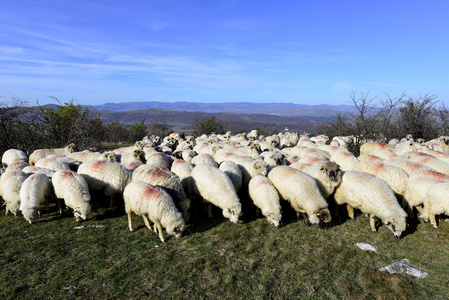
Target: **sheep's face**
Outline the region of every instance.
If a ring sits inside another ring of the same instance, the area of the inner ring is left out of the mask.
[[[108,152],[103,155],[105,160],[110,162],[119,163],[119,161],[117,156],[118,155],[113,152]]]
[[[331,214],[328,208],[322,208],[317,212],[310,215],[309,214],[309,219],[310,223],[315,224],[320,224],[318,225],[322,228],[325,228],[329,226],[331,219]]]
[[[34,223],[36,216],[37,211],[35,210],[27,209],[23,211],[22,212],[23,217],[24,215],[25,220],[29,222],[29,224],[30,224]]]
[[[402,232],[406,230],[406,218],[404,217],[389,217],[391,218],[386,218],[384,221],[385,226],[391,230],[395,238],[400,239],[401,237]]]
[[[327,162],[323,163],[320,169],[323,172],[328,176],[331,181],[340,182],[341,182],[341,171],[340,166],[336,163],[332,161]]]
[[[179,238],[181,237],[183,232],[185,229],[185,224],[183,220],[177,222],[171,226],[171,227],[167,229],[167,233],[173,235],[177,238]]]
[[[236,205],[236,206],[229,208],[224,209],[223,212],[223,216],[226,218],[230,219],[230,221],[236,224],[238,224],[239,217],[241,212],[241,205]]]
[[[82,221],[80,220],[85,221],[87,219],[87,215],[90,213],[91,209],[91,207],[90,206],[83,210],[79,208],[78,208],[74,210],[74,215],[77,222]]]
[[[252,164],[254,172],[253,176],[259,175],[260,174],[266,176],[267,174],[267,165],[265,161],[261,160],[257,160],[252,163]]]
[[[133,160],[136,161],[140,161],[144,163],[144,164],[146,163],[145,154],[142,150],[134,150],[133,153]]]
[[[280,213],[269,213],[266,217],[269,223],[273,224],[275,227],[279,227],[282,216]]]

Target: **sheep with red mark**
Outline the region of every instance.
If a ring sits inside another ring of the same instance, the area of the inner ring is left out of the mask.
[[[65,170],[70,170],[70,168],[69,164],[65,162],[55,158],[51,158],[47,157],[39,159],[35,164],[37,167],[49,169],[56,172],[56,171]]]
[[[320,166],[327,161],[329,161],[328,159],[311,156],[305,156],[300,158],[299,158],[297,162],[302,163],[303,163],[316,166]]]
[[[212,166],[202,164],[194,167],[191,174],[192,178],[190,190],[191,195],[195,194],[201,197],[205,202],[209,203],[208,215],[212,218],[212,205],[219,207],[222,211],[224,217],[229,219],[229,220],[237,225],[241,211],[241,204],[231,180],[224,172]]]
[[[351,153],[345,149],[341,148],[333,153],[330,158],[331,161],[334,161],[340,166],[341,170],[345,171],[354,169],[356,165],[360,162],[357,157],[356,157]]]
[[[52,183],[56,198],[64,201],[65,205],[73,210],[74,216],[77,222],[81,220],[86,220],[88,215],[91,211],[91,196],[89,192],[89,188],[87,183],[83,176],[70,170],[56,171],[52,178]]]
[[[30,165],[26,162],[22,161],[15,161],[17,162],[10,163],[5,169],[5,171],[16,170],[21,170]]]
[[[164,227],[169,235],[173,235],[177,238],[180,238],[185,228],[185,222],[181,214],[177,209],[172,199],[168,193],[161,188],[142,181],[134,181],[127,185],[124,191],[125,210],[128,216],[128,223],[130,231],[133,231],[132,219],[135,215],[142,216],[147,227],[151,230],[150,221],[154,223],[154,232],[159,234],[160,240],[165,244],[165,239],[161,228]]]
[[[184,220],[188,221],[190,217],[190,201],[187,197],[185,193],[179,177],[173,172],[163,167],[155,165],[150,165],[146,164],[139,167],[134,171],[132,177],[132,181],[142,181],[162,188],[170,195],[178,210],[182,212]]]
[[[36,217],[36,213],[40,213],[40,205],[45,204],[48,211],[48,200],[51,195],[52,191],[51,184],[48,177],[44,174],[33,174],[26,178],[22,185],[20,189],[20,204],[19,208],[25,220],[32,224]]]
[[[383,161],[384,159],[378,156],[371,154],[362,154],[358,156],[359,161]]]
[[[277,166],[268,173],[268,177],[278,191],[281,198],[289,202],[294,210],[296,211],[299,217],[300,212],[304,217],[305,224],[319,224],[321,228],[324,225],[329,225],[331,220],[331,215],[326,201],[323,197],[314,178],[307,174],[288,166]]]
[[[16,216],[19,211],[20,201],[20,189],[25,179],[30,175],[20,170],[9,170],[4,172],[0,178],[0,196],[4,199],[6,207],[5,215],[8,215],[9,212],[11,212]]]
[[[396,196],[403,197],[406,190],[409,179],[409,175],[402,168],[382,162],[374,161],[363,161],[358,163],[354,169],[356,171],[366,172],[371,174],[386,181],[393,190]]]
[[[402,233],[406,228],[406,220],[407,214],[401,207],[398,202],[391,187],[383,180],[375,176],[365,172],[353,171],[342,172],[342,180],[340,185],[335,189],[334,198],[337,205],[347,204],[348,214],[350,218],[354,219],[354,214],[353,209],[358,209],[370,216],[370,225],[373,232],[377,231],[375,224],[376,217],[380,219],[392,232],[395,238],[400,238]]]
[[[40,149],[33,151],[33,152],[29,157],[29,163],[30,165],[34,165],[38,160],[52,154],[57,154],[61,155],[66,156],[71,153],[77,151],[75,144],[71,143],[64,148],[48,149]]]
[[[249,190],[249,195],[252,201],[255,205],[262,213],[266,218],[269,223],[271,223],[277,227],[279,227],[282,216],[281,210],[280,199],[279,195],[276,189],[269,179],[265,176],[261,175],[257,175],[250,180],[248,188]]]
[[[369,154],[373,151],[379,149],[391,149],[391,150],[395,149],[395,146],[394,145],[378,142],[367,142],[360,146],[360,154]]]
[[[86,181],[91,191],[103,191],[104,196],[110,197],[110,208],[113,208],[113,198],[122,194],[126,186],[132,180],[132,172],[122,165],[117,163],[110,162],[103,160],[91,160],[93,161],[88,161],[81,164],[78,170],[78,174],[82,175]]]
[[[26,154],[21,150],[13,149],[9,149],[4,152],[1,159],[3,168],[5,168],[9,165],[14,162],[20,161],[28,163],[28,158]]]
[[[431,170],[436,171],[436,170],[430,167],[420,163],[414,162],[409,159],[402,157],[398,157],[394,159],[387,160],[386,163],[402,168],[409,176],[415,172],[416,172],[424,170]]]
[[[449,163],[446,162],[431,156],[411,156],[408,158],[412,161],[423,164],[424,165],[436,170],[436,171],[449,175]]]

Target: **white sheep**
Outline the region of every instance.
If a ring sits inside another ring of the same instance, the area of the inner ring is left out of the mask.
[[[95,191],[103,190],[104,196],[110,197],[110,208],[113,208],[113,200],[114,196],[122,194],[126,186],[132,180],[132,172],[130,171],[124,166],[117,163],[110,162],[103,160],[93,160],[91,161],[83,162],[78,169],[78,174],[82,174],[88,185],[90,190]]]
[[[266,162],[260,159],[256,160],[251,158],[237,155],[232,155],[229,159],[238,165],[242,172],[243,185],[247,187],[249,182],[251,178],[257,175],[262,175],[266,176],[268,171]]]
[[[330,160],[335,162],[340,166],[341,170],[345,171],[354,169],[356,165],[360,162],[357,157],[356,157],[351,153],[344,148],[340,148],[340,149],[335,151],[331,156]]]
[[[154,223],[154,229],[155,233],[159,232],[159,237],[164,244],[165,240],[162,231],[162,227],[166,228],[167,233],[173,235],[177,238],[181,237],[182,233],[185,229],[185,222],[180,212],[178,212],[169,194],[163,190],[163,189],[141,181],[134,181],[127,185],[124,191],[125,210],[128,216],[128,223],[130,231],[133,231],[132,220],[133,216],[136,215],[142,216],[147,227],[151,230],[150,220]]]
[[[146,162],[147,164],[156,165],[169,169],[171,168],[172,160],[169,156],[163,153],[157,152],[156,152],[147,157],[147,161]]]
[[[327,159],[315,157],[313,156],[306,156],[299,158],[297,162],[302,163],[308,164],[310,165],[321,166],[324,162],[328,161]]]
[[[269,223],[271,223],[277,227],[279,227],[282,216],[281,212],[281,208],[279,195],[276,189],[269,179],[265,176],[261,175],[257,175],[250,180],[248,188],[249,190],[249,195],[252,201],[267,219]]]
[[[185,192],[188,192],[189,187],[189,183],[191,179],[191,172],[193,168],[192,164],[188,163],[182,159],[177,159],[172,163],[171,170],[172,172],[176,174],[179,178]]]
[[[63,199],[66,206],[73,210],[76,221],[86,220],[91,210],[91,197],[87,183],[83,176],[67,169],[63,171],[57,171],[52,178],[52,183],[54,190],[57,199]]]
[[[429,155],[430,156],[413,156],[409,157],[410,160],[419,163],[423,164],[439,172],[449,175],[449,163],[448,163],[437,158],[433,157]]]
[[[52,154],[56,154],[63,155],[67,156],[68,154],[76,151],[76,147],[75,144],[71,143],[64,148],[50,149],[40,149],[33,151],[33,152],[29,157],[29,163],[30,165],[34,165],[38,160]]]
[[[0,196],[4,199],[6,206],[6,210],[5,215],[8,215],[8,212],[12,212],[16,216],[19,211],[20,201],[20,189],[25,179],[30,175],[19,170],[10,170],[3,173],[0,178]]]
[[[27,221],[31,224],[35,221],[36,213],[40,213],[39,209],[42,204],[46,204],[47,212],[48,210],[48,200],[51,195],[52,191],[51,185],[48,177],[44,174],[33,174],[26,178],[22,185],[20,189],[20,204],[19,208],[26,221]]]
[[[413,213],[413,208],[416,208],[418,212],[423,215],[423,211],[422,207],[425,201],[427,192],[429,188],[433,185],[440,183],[449,182],[449,181],[443,179],[432,177],[427,176],[415,177],[410,179],[407,185],[405,193],[402,202],[402,206],[406,208],[409,214],[412,215]]]
[[[58,159],[48,158],[50,157],[44,157],[46,158],[42,158],[37,161],[36,161],[34,165],[40,168],[44,168],[49,169],[56,172],[56,171],[65,170],[70,170],[70,168],[69,164],[65,162]]]
[[[384,159],[378,156],[371,154],[362,154],[358,156],[359,161],[383,161]]]
[[[444,214],[449,216],[449,203],[448,199],[449,191],[449,181],[444,183],[440,183],[433,185],[428,188],[424,204],[423,215],[424,219],[429,220],[434,228],[438,228],[436,220],[436,215]]]
[[[430,167],[423,164],[411,161],[411,160],[404,157],[396,157],[398,158],[390,159],[385,162],[391,165],[394,165],[401,168],[405,171],[406,171],[409,176],[415,172],[421,171],[424,170],[431,170],[436,171],[436,170]]]
[[[373,232],[377,231],[375,224],[375,217],[379,218],[393,233],[396,238],[400,238],[402,233],[406,228],[406,220],[407,214],[401,207],[398,202],[391,187],[383,180],[368,173],[355,171],[346,171],[342,173],[342,182],[336,189],[334,193],[334,198],[337,205],[347,204],[348,214],[350,218],[354,219],[354,214],[353,209],[359,209],[364,213],[370,215],[370,225]]]
[[[203,164],[194,167],[191,174],[192,178],[190,190],[191,195],[194,193],[201,197],[205,201],[209,203],[209,217],[212,217],[212,204],[222,209],[223,215],[226,218],[230,219],[230,221],[236,224],[238,223],[239,216],[241,212],[241,204],[231,180],[226,174],[217,168]]]
[[[373,151],[379,149],[391,149],[391,150],[395,149],[395,146],[394,145],[378,142],[367,142],[360,146],[360,154],[369,154]]]
[[[9,164],[8,167],[5,168],[5,171],[16,170],[21,170],[30,165],[26,162],[21,161],[17,161]]]
[[[328,204],[322,195],[314,178],[309,175],[288,166],[277,166],[268,173],[268,177],[284,200],[288,201],[297,214],[302,213],[306,224],[310,223],[323,225],[330,224],[331,219],[331,215],[328,208]]]
[[[232,161],[226,160],[220,164],[219,169],[225,173],[231,180],[233,184],[236,191],[237,192],[239,191],[242,185],[242,172],[238,165]]]
[[[132,162],[139,161],[145,164],[146,163],[145,152],[139,149],[136,149],[131,152],[125,152],[121,154],[120,159],[120,163],[125,166],[131,163]]]
[[[338,164],[332,161],[327,161],[329,162],[324,162],[319,166],[303,164],[299,163],[290,165],[291,167],[299,170],[313,177],[316,181],[322,195],[326,200],[333,193],[335,189],[341,182],[341,172],[340,168]]]
[[[356,171],[366,172],[371,174],[386,181],[393,190],[397,197],[398,196],[403,197],[406,190],[407,184],[409,180],[409,175],[401,168],[396,166],[381,162],[375,161],[363,161],[359,162],[353,170]]]
[[[148,165],[143,165],[134,170],[132,177],[132,181],[141,181],[146,182],[153,185],[161,187],[170,195],[178,210],[182,212],[185,221],[188,221],[190,217],[190,201],[187,197],[185,193],[179,177],[173,172],[163,167],[155,165],[150,165],[146,164]]]
[[[206,164],[216,167],[218,167],[218,164],[214,159],[209,153],[199,153],[199,154],[194,157],[193,156],[192,163],[193,165]]]
[[[4,168],[8,167],[8,165],[14,162],[19,161],[27,162],[28,164],[28,158],[26,154],[21,150],[14,149],[10,149],[8,150],[7,150],[3,153],[1,161]]]

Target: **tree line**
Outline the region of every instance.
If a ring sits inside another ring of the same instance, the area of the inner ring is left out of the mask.
[[[13,96],[8,100],[0,100],[0,153],[12,148],[19,149],[29,153],[36,149],[43,148],[58,148],[74,142],[81,149],[86,149],[104,142],[117,144],[122,143],[132,143],[145,137],[153,135],[163,137],[173,132],[172,127],[165,122],[148,122],[141,120],[134,122],[130,127],[118,120],[104,122],[98,112],[75,103],[73,99],[63,102],[55,97],[51,97],[58,105],[44,106],[38,105],[30,106],[26,100]],[[431,93],[410,97],[404,93],[398,97],[393,97],[388,94],[372,96],[368,93],[359,93],[353,92],[350,96],[350,101],[353,106],[353,110],[336,115],[332,120],[317,126],[312,134],[325,134],[331,137],[352,135],[362,137],[359,141],[370,139],[387,141],[392,138],[403,137],[410,133],[415,139],[420,138],[427,140],[447,134],[449,127],[449,112],[444,103],[440,105],[436,96]],[[212,115],[205,118],[197,119],[192,122],[193,135],[198,136],[202,134],[223,133],[229,130],[232,126]],[[263,126],[256,128],[242,128],[233,134],[258,128],[260,134],[267,136],[278,133],[278,129],[273,126]]]

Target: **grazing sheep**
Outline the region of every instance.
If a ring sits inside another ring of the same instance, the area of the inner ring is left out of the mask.
[[[157,152],[152,154],[147,158],[146,164],[156,165],[169,169],[171,168],[172,161],[169,155],[162,153]]]
[[[76,148],[75,144],[71,143],[64,148],[50,149],[40,149],[33,151],[33,152],[29,157],[29,163],[30,165],[34,165],[38,160],[52,154],[57,154],[66,156],[71,153],[77,151]]]
[[[87,219],[87,215],[91,212],[91,197],[89,191],[88,185],[86,181],[83,176],[72,171],[68,170],[63,171],[58,171],[53,175],[52,179],[52,183],[57,200],[58,199],[63,199],[66,206],[73,210],[76,221],[85,220]]]
[[[353,170],[358,163],[360,162],[357,157],[356,157],[351,153],[342,147],[341,149],[335,151],[331,156],[330,160],[335,162],[340,166],[341,170],[345,171],[349,170]]]
[[[30,165],[26,162],[20,161],[15,161],[17,162],[10,163],[5,169],[5,171],[14,170],[21,170]]]
[[[147,227],[151,230],[150,221],[154,222],[154,230],[156,234],[159,232],[159,237],[164,244],[165,240],[162,231],[162,227],[166,228],[167,233],[173,235],[177,238],[181,237],[182,233],[185,229],[185,222],[181,214],[177,210],[169,194],[163,190],[163,189],[141,181],[135,181],[126,186],[124,192],[125,210],[128,216],[128,223],[130,231],[133,231],[132,220],[133,216],[136,215],[142,216]]]
[[[209,217],[212,217],[212,204],[222,209],[223,215],[226,218],[230,219],[230,221],[236,224],[238,223],[239,216],[241,212],[241,204],[238,197],[231,180],[226,174],[217,168],[203,164],[194,167],[191,174],[192,178],[190,190],[191,195],[194,193],[201,197],[205,201],[209,203]]]
[[[233,184],[236,191],[237,192],[239,191],[242,185],[242,172],[238,165],[235,163],[231,161],[225,160],[227,161],[224,161],[220,164],[219,169],[225,173],[231,180]]]
[[[373,151],[379,149],[395,149],[395,146],[389,144],[378,142],[367,142],[360,146],[360,154],[369,154]]]
[[[335,189],[341,182],[341,171],[339,166],[337,163],[330,161],[321,164],[321,166],[308,165],[294,164],[290,166],[301,171],[311,176],[315,179],[320,191],[325,199],[329,198],[329,196],[333,193]]]
[[[282,216],[281,212],[281,208],[279,195],[276,189],[268,178],[262,175],[257,175],[250,180],[249,185],[249,194],[252,201],[267,219],[269,223],[271,223],[277,227],[279,227]]]
[[[20,170],[8,170],[3,173],[0,178],[0,196],[4,199],[6,206],[6,210],[5,215],[8,215],[9,210],[11,212],[16,216],[19,210],[20,202],[20,189],[25,179],[30,175]]]
[[[233,155],[229,159],[238,165],[242,172],[243,185],[247,187],[249,182],[251,178],[257,175],[265,175],[266,177],[267,171],[267,166],[266,162],[260,159],[256,160],[246,157],[237,155]]]
[[[396,157],[398,158],[388,160],[385,162],[391,165],[394,165],[401,168],[405,171],[406,171],[409,176],[415,172],[416,172],[424,170],[431,170],[436,171],[436,170],[430,167],[420,163],[414,162],[406,158],[402,157]]]
[[[155,165],[150,165],[146,164],[139,167],[134,171],[132,177],[132,181],[142,181],[163,188],[171,197],[178,210],[182,212],[184,220],[188,221],[190,217],[190,201],[187,197],[185,193],[179,177],[173,172],[163,167]]]
[[[370,225],[373,232],[377,231],[375,224],[375,217],[380,218],[385,225],[391,230],[396,238],[400,238],[402,233],[406,228],[406,220],[407,214],[401,207],[398,202],[391,187],[383,180],[368,173],[355,171],[346,171],[342,173],[342,182],[336,189],[334,193],[335,202],[339,205],[343,204],[347,204],[348,214],[350,218],[354,219],[354,214],[353,209],[359,209],[364,213],[370,215]]]
[[[305,223],[319,224],[320,226],[329,224],[331,220],[331,215],[326,201],[323,197],[314,178],[309,175],[288,166],[277,166],[268,173],[268,177],[284,200],[288,201],[296,212],[303,214]]]
[[[19,161],[26,162],[28,163],[28,158],[26,154],[21,150],[14,149],[10,149],[6,151],[5,151],[2,156],[2,164],[4,168],[8,167],[11,163]]]
[[[171,167],[171,171],[176,174],[179,178],[185,192],[188,192],[189,187],[189,183],[191,179],[191,172],[193,168],[193,165],[188,163],[182,159],[176,159],[173,163]]]
[[[136,149],[131,152],[125,152],[121,154],[120,161],[121,164],[126,166],[127,165],[132,162],[139,161],[145,164],[146,162],[145,154],[144,151]]]
[[[381,162],[373,161],[363,161],[358,163],[354,170],[355,171],[367,172],[373,175],[386,181],[393,190],[396,195],[401,197],[404,196],[409,179],[409,175],[401,168],[396,166]]]
[[[430,186],[427,192],[424,204],[423,215],[424,219],[429,220],[434,228],[438,228],[436,220],[436,215],[444,214],[449,216],[449,203],[448,199],[449,191],[449,181],[444,183],[440,183]]]
[[[70,170],[70,166],[67,163],[60,160],[46,157],[38,160],[34,165],[38,167],[43,168],[49,169],[56,172],[56,171],[65,170]]]
[[[192,162],[193,165],[206,164],[216,167],[218,167],[218,165],[217,163],[212,156],[208,153],[199,153],[197,156],[193,157]]]
[[[48,199],[51,195],[52,190],[50,182],[48,177],[44,174],[34,174],[26,178],[22,185],[20,189],[20,204],[19,208],[26,221],[28,221],[31,225],[34,221],[36,216],[37,211],[40,215],[39,209],[41,204],[45,204],[48,212]]]
[[[132,172],[130,171],[124,166],[117,163],[110,162],[103,160],[91,160],[93,161],[88,161],[81,164],[78,170],[78,174],[82,175],[86,181],[89,187],[89,189],[95,191],[102,190],[105,196],[110,198],[110,208],[113,208],[113,200],[114,196],[122,194],[126,185],[132,180]]]
[[[423,210],[422,207],[425,201],[427,192],[430,187],[436,184],[440,183],[449,182],[449,181],[439,178],[424,176],[419,177],[414,177],[408,181],[402,202],[402,206],[406,208],[410,215],[414,214],[413,213],[413,208],[416,208],[419,213],[423,214]]]

